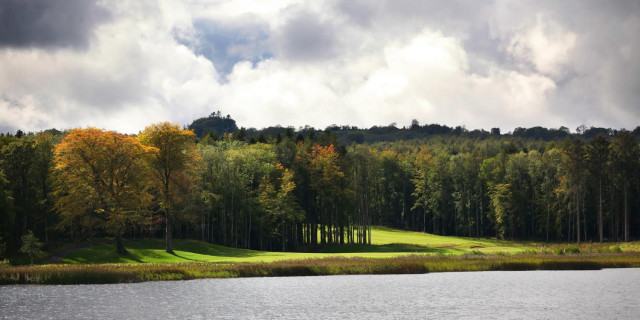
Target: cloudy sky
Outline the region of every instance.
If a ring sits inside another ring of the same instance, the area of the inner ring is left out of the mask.
[[[272,125],[325,127],[332,124],[367,127],[388,124],[409,125],[413,118],[424,124],[465,125],[468,129],[499,127],[505,132],[517,127],[543,126],[575,128],[580,125],[633,129],[640,124],[640,1],[466,1],[378,0],[294,1],[196,0],[180,1],[1,0],[0,5],[0,132],[93,126],[135,133],[154,122],[167,121],[184,124],[217,110],[230,115],[242,126],[260,128]]]

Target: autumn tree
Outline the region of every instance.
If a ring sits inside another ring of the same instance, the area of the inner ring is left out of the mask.
[[[63,223],[68,223],[78,218],[88,227],[98,225],[116,238],[116,252],[125,255],[126,251],[123,241],[123,234],[127,225],[143,222],[147,216],[150,196],[145,185],[147,171],[142,157],[149,150],[134,138],[120,133],[93,128],[86,129],[74,129],[62,140],[55,150],[55,170],[58,177],[56,206],[62,215]]]
[[[340,243],[344,243],[344,230],[336,231],[338,228],[343,229],[344,223],[338,213],[341,198],[344,194],[346,181],[344,172],[342,170],[339,163],[339,154],[337,153],[333,144],[327,146],[317,145],[312,146],[311,151],[307,153],[311,170],[311,185],[317,195],[317,200],[320,204],[321,224],[321,243],[327,243],[331,244],[338,241],[334,235],[338,235]]]
[[[513,195],[511,185],[507,183],[499,183],[491,186],[489,193],[491,213],[489,217],[494,224],[497,239],[505,239],[506,231],[510,228],[511,238],[513,238]]]
[[[139,141],[143,144],[154,148],[152,154],[148,157],[154,183],[160,194],[160,204],[166,219],[166,252],[173,253],[172,246],[172,234],[173,220],[177,213],[176,204],[181,201],[190,189],[199,158],[195,143],[195,134],[190,130],[182,130],[178,125],[166,122],[149,125],[138,137]]]

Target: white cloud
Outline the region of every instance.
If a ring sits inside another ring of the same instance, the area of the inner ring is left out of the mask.
[[[161,10],[155,12],[153,7],[144,7],[134,2],[132,6],[117,7],[113,10],[114,21],[97,28],[90,47],[85,51],[64,50],[50,51],[43,49],[17,50],[13,49],[0,51],[0,91],[11,98],[20,101],[23,109],[39,116],[16,116],[15,111],[0,120],[0,125],[17,128],[42,129],[49,127],[63,128],[81,126],[97,126],[129,132],[135,132],[154,121],[170,120],[185,124],[209,111],[213,95],[218,85],[218,76],[212,63],[175,41],[171,33],[177,19],[166,19]]]
[[[510,41],[507,51],[516,58],[528,63],[532,63],[539,72],[558,77],[567,72],[566,68],[570,57],[570,52],[575,46],[577,37],[575,33],[568,31],[564,31],[560,25],[538,14],[535,26],[523,33],[517,34]]]
[[[575,127],[579,124],[633,128],[640,122],[639,59],[632,53],[640,51],[638,6],[620,4],[621,8],[595,2],[553,2],[523,1],[516,4],[508,1],[478,2],[471,6],[457,2],[365,1],[355,6],[342,2],[307,2],[288,0],[272,2],[218,1],[195,1],[106,1],[110,17],[93,28],[86,48],[0,47],[0,131],[74,127],[91,125],[135,133],[153,122],[169,120],[183,125],[219,109],[235,118],[240,126],[311,125],[321,128],[334,123],[365,126],[390,124],[408,125],[413,117],[423,123],[437,123],[487,129],[498,126],[507,131],[519,126]],[[204,44],[233,57],[220,62],[217,57],[199,55],[198,48]],[[221,26],[206,37],[193,26],[200,21],[210,21],[197,27]],[[259,48],[260,54],[251,54],[252,48]]]

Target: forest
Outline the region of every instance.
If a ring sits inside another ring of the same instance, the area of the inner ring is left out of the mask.
[[[367,129],[331,126],[323,130],[274,127],[261,130],[237,128],[234,120],[215,113],[186,127],[164,122],[151,125],[135,136],[94,128],[9,134],[0,135],[0,257],[17,255],[24,235],[33,233],[48,249],[65,242],[108,237],[114,239],[118,253],[126,253],[126,239],[166,238],[166,252],[172,252],[172,238],[193,239],[231,247],[273,251],[314,250],[326,245],[371,244],[371,226],[384,226],[443,235],[557,242],[629,241],[640,236],[640,152],[637,127],[634,131],[581,127],[572,135],[568,129],[518,128],[512,133],[501,134],[499,129],[468,131],[462,127],[451,128],[438,125],[420,125],[414,120],[410,127],[397,128],[395,124]]]

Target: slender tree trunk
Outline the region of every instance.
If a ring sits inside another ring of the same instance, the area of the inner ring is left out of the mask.
[[[549,239],[549,232],[550,214],[549,204],[547,201],[547,211],[546,228],[546,240],[548,243]]]
[[[576,232],[577,244],[580,244],[580,217],[579,198],[579,193],[577,189],[576,192],[576,223],[577,221],[576,228]]]
[[[426,208],[427,207],[423,208],[423,233],[426,233],[427,232],[426,227]]]
[[[166,252],[172,254],[174,253],[172,249],[172,224],[173,222],[170,214],[167,213],[166,220]]]
[[[119,254],[123,255],[127,253],[127,251],[124,245],[121,231],[119,231],[116,235],[116,252]]]
[[[623,196],[624,194],[624,241],[627,242],[629,241],[629,226],[628,205],[628,187],[627,189],[626,184],[625,182]]]
[[[286,223],[283,222],[281,226],[281,244],[282,252],[285,252],[286,250]]]
[[[201,217],[201,241],[204,242],[205,242],[206,236],[206,220],[204,212],[202,212]]]
[[[250,203],[249,202],[249,207],[248,226],[247,243],[246,248],[248,249],[250,248],[251,240],[252,221],[252,207]]]
[[[602,179],[600,174],[599,177],[599,207],[598,220],[599,238],[599,242],[602,243],[603,241],[603,216],[602,209],[603,211],[602,204]]]

